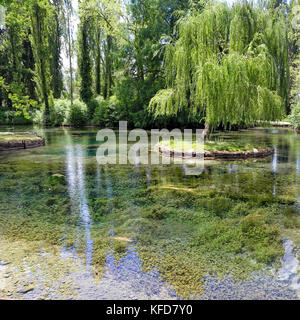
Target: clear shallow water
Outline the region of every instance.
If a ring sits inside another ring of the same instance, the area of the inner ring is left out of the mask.
[[[185,175],[184,165],[149,166],[144,165],[98,166],[95,155],[98,145],[95,129],[34,129],[46,137],[46,146],[42,148],[0,153],[0,207],[1,211],[0,242],[0,292],[2,297],[32,299],[181,299],[185,297],[208,299],[295,299],[300,295],[298,272],[299,223],[298,219],[300,199],[300,136],[288,129],[271,129],[250,130],[222,135],[222,139],[257,143],[273,147],[275,151],[273,156],[258,160],[222,162],[210,161],[205,163],[205,172],[199,177]],[[248,214],[255,217],[267,216],[267,220],[259,221],[252,232],[242,231],[247,235],[233,243],[221,236],[228,233],[229,237],[241,236],[231,233],[238,224],[247,221]],[[269,246],[274,252],[268,261],[264,261],[261,246]],[[231,230],[222,229],[214,234],[221,223],[234,225]],[[209,256],[206,242],[215,241]],[[31,128],[16,128],[21,131]],[[231,250],[235,245],[240,248]]]

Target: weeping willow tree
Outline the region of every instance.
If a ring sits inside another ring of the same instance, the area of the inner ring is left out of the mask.
[[[287,32],[285,25],[285,17],[279,12],[270,12],[244,1],[231,8],[225,3],[217,3],[208,5],[201,13],[191,12],[178,23],[178,41],[167,45],[165,55],[166,89],[160,90],[150,101],[149,108],[156,115],[175,115],[184,109],[189,115],[201,114],[205,120],[205,126],[207,130],[212,130],[217,127],[229,128],[233,125],[249,125],[258,120],[276,120],[282,118],[284,112],[284,106],[287,102],[289,83]]]

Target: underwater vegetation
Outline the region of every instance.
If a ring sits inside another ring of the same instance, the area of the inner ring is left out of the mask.
[[[270,158],[258,161],[208,162],[204,173],[200,176],[183,177],[181,167],[177,165],[151,166],[99,166],[93,156],[89,156],[77,147],[53,161],[45,161],[41,154],[46,151],[38,150],[34,160],[26,161],[26,156],[18,158],[4,158],[0,163],[0,238],[13,244],[19,242],[26,243],[28,252],[38,252],[43,247],[72,250],[93,267],[95,277],[100,281],[106,270],[107,253],[112,251],[117,262],[127,255],[129,247],[136,251],[142,262],[144,271],[157,269],[164,280],[170,283],[179,296],[186,298],[199,296],[205,289],[205,278],[209,275],[216,275],[222,278],[229,274],[239,280],[247,279],[255,271],[268,271],[280,268],[280,260],[284,253],[283,244],[284,237],[290,237],[297,247],[300,243],[299,230],[300,224],[298,202],[298,181],[294,166],[290,164],[297,154],[295,150],[287,155],[291,159],[275,172]],[[15,253],[14,261],[18,260]]]

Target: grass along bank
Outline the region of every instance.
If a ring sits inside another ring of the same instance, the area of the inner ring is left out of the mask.
[[[163,140],[156,145],[156,149],[161,153],[168,156],[183,157],[197,157],[196,152],[204,153],[204,158],[237,158],[258,157],[267,156],[273,153],[273,150],[265,146],[247,143],[243,143],[234,141],[216,140],[205,141],[203,145],[195,142],[185,141],[172,140],[166,141]]]
[[[37,133],[25,132],[14,133],[12,132],[1,132],[0,135],[0,151],[2,151],[14,149],[23,149],[36,147],[45,145],[45,140],[41,137],[36,134]]]

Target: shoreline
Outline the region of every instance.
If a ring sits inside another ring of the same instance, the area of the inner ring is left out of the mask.
[[[270,148],[265,148],[257,149],[242,151],[232,151],[234,152],[226,151],[203,151],[201,157],[197,156],[197,152],[194,150],[185,151],[173,149],[169,148],[165,146],[156,146],[156,150],[162,155],[167,157],[187,159],[192,158],[198,159],[202,158],[204,153],[204,160],[225,159],[231,160],[234,159],[263,158],[269,156],[273,154],[274,150]]]
[[[17,136],[15,140],[13,138],[11,141],[1,142],[0,140],[0,151],[7,151],[14,150],[27,149],[34,148],[42,146],[45,146],[45,140],[44,138],[37,135],[37,133],[31,132],[15,132],[13,133],[7,133],[7,135]],[[18,135],[24,136],[22,137],[18,137]],[[1,137],[1,131],[0,133],[0,139]]]

